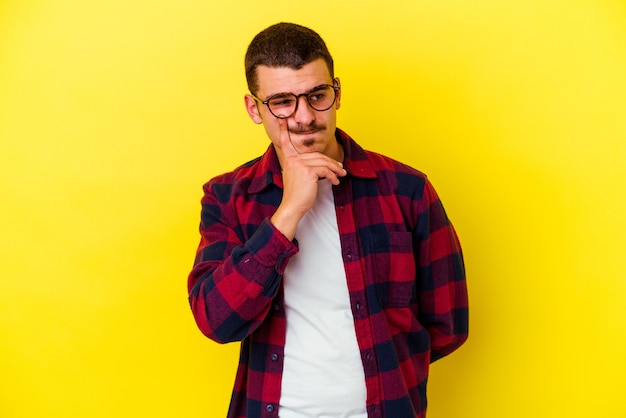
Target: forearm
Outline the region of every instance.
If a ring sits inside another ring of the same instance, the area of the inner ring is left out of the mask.
[[[263,321],[278,290],[287,261],[297,250],[296,246],[265,220],[246,242],[234,245],[225,241],[226,235],[215,226],[212,231],[203,231],[204,238],[199,249],[195,265],[189,277],[189,302],[197,324],[201,331],[210,338],[221,343],[241,340],[254,331]],[[221,235],[225,236],[221,241],[216,238]]]

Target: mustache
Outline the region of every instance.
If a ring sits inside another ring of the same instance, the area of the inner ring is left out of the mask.
[[[294,127],[289,127],[289,132],[296,134],[309,133],[324,130],[326,127],[323,125],[314,122],[309,125],[305,125],[299,124]]]

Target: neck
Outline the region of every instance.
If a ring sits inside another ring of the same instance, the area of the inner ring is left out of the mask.
[[[328,153],[324,153],[331,158],[335,159],[336,161],[343,162],[344,158],[344,151],[343,147],[339,142],[335,140],[329,148]]]

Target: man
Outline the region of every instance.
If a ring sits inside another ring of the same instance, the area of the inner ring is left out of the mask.
[[[313,30],[294,24],[280,23],[260,32],[249,46],[245,60],[249,94],[245,96],[245,106],[252,121],[263,126],[272,143],[264,155],[226,174],[216,177],[204,186],[200,231],[201,240],[188,284],[190,306],[201,331],[216,342],[242,341],[240,360],[228,417],[425,417],[428,365],[459,347],[467,339],[468,321],[464,267],[458,239],[432,186],[423,174],[394,160],[362,149],[346,133],[336,128],[336,113],[342,101],[340,80],[334,77],[333,60],[323,40]]]

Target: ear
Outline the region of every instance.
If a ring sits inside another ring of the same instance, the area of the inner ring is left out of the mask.
[[[245,105],[247,113],[254,123],[259,124],[263,122],[256,99],[249,94],[246,94],[244,98]]]
[[[336,109],[339,109],[341,104],[341,96],[342,90],[340,89],[336,94],[336,103],[335,105]],[[334,80],[334,84],[337,86],[341,87],[340,79],[337,76]]]

